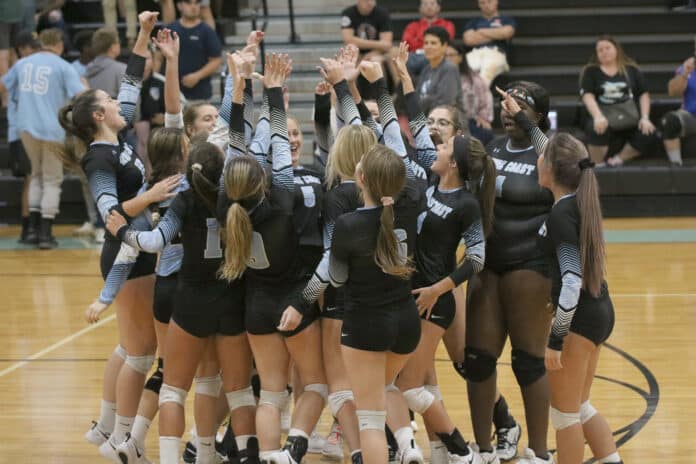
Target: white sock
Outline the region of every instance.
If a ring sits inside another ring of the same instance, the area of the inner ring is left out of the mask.
[[[111,440],[113,444],[119,444],[125,441],[126,433],[130,433],[135,417],[127,417],[121,416],[117,414],[115,417],[115,424],[113,432],[111,436]]]
[[[433,464],[447,464],[449,461],[448,455],[448,451],[444,443],[441,440],[429,441],[431,450],[430,463]]]
[[[682,156],[681,151],[682,150],[679,149],[675,150],[671,150],[667,151],[668,159],[669,157],[670,162],[680,165],[682,165]]]
[[[276,450],[264,451],[260,451],[259,455],[259,459],[262,460],[269,460],[267,459],[271,457],[276,453],[278,453],[282,450],[278,449]],[[165,463],[160,463],[163,464]]]
[[[196,464],[213,464],[215,461],[216,450],[215,447],[215,436],[204,437],[198,436],[197,445]]]
[[[410,448],[413,440],[414,440],[414,436],[412,428],[408,425],[397,430],[393,433],[398,444],[400,450],[403,451]]]
[[[137,415],[133,424],[131,436],[136,442],[139,448],[144,449],[145,439],[152,421],[143,416]]]
[[[180,443],[180,438],[171,436],[162,436],[159,438],[160,458],[160,464],[178,464],[180,457],[179,447]]]
[[[101,410],[100,417],[98,423],[99,429],[104,432],[111,434],[113,432],[115,420],[116,410],[116,402],[110,402],[105,400],[101,400]]]
[[[253,435],[241,435],[239,436],[235,436],[235,440],[237,445],[237,447],[240,451],[243,450],[247,449],[247,444],[249,439],[255,436]]]
[[[197,435],[197,430],[195,424],[194,424],[189,433],[190,433],[191,441],[193,441],[195,443]]]
[[[288,433],[288,437],[291,436],[300,436],[309,439],[309,437],[303,430],[296,428],[291,428]]]
[[[606,457],[599,459],[599,463],[605,464],[617,463],[621,462],[621,459],[619,454],[618,451],[617,451]]]

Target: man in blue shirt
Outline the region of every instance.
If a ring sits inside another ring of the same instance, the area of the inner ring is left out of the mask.
[[[501,16],[498,11],[498,0],[477,0],[482,16],[471,20],[467,23],[463,37],[465,45],[474,49],[465,56],[470,68],[479,73],[489,86],[498,75],[509,70],[509,66],[506,56],[510,42],[515,33],[516,23],[513,18],[506,16]]]
[[[53,219],[59,211],[61,187],[63,176],[63,165],[56,153],[64,139],[64,132],[58,121],[58,111],[68,100],[85,89],[74,68],[60,57],[64,48],[62,31],[58,29],[46,29],[41,32],[39,39],[42,47],[41,51],[20,60],[9,70],[0,83],[0,92],[16,96],[17,107],[15,124],[32,166],[32,171],[29,190],[30,230],[25,242],[36,244],[43,249],[53,248],[58,245],[51,233]]]
[[[682,65],[678,68],[675,75],[668,83],[668,89],[669,95],[682,97],[683,101],[681,109],[666,114],[662,120],[664,145],[671,164],[682,166],[681,138],[696,135],[696,57],[692,56],[684,61]]]
[[[201,0],[179,0],[176,5],[181,14],[180,19],[167,27],[174,31],[180,36],[179,75],[181,82],[181,91],[188,100],[209,100],[212,95],[212,86],[209,77],[218,70],[222,62],[221,56],[222,48],[218,37],[214,30],[201,20]]]

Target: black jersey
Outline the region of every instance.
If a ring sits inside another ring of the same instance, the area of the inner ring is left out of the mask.
[[[502,138],[492,141],[487,148],[497,167],[496,192],[496,200],[494,208],[494,222],[492,231],[487,241],[486,254],[486,267],[498,272],[504,272],[515,269],[523,268],[530,263],[544,262],[543,252],[537,245],[536,237],[553,204],[553,198],[550,191],[539,186],[536,165],[538,153],[532,146],[522,150],[511,150],[507,138]]]
[[[454,190],[444,191],[433,185],[426,190],[427,210],[419,216],[416,255],[417,274],[413,277],[417,286],[429,286],[448,276],[454,281],[455,285],[459,285],[481,269],[485,260],[485,244],[479,204],[477,198],[463,187]],[[458,267],[456,261],[456,252],[462,238],[466,245],[466,258]]]
[[[293,216],[295,221],[297,234],[298,234],[301,246],[323,248],[322,229],[322,210],[324,199],[323,176],[319,173],[305,167],[299,166],[294,169],[294,183],[295,183]]]

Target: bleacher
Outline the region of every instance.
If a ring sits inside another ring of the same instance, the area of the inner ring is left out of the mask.
[[[501,82],[522,79],[538,82],[550,91],[552,108],[558,112],[558,128],[582,136],[579,126],[582,110],[578,95],[579,72],[591,53],[596,39],[600,34],[611,34],[618,38],[629,55],[638,61],[652,97],[651,119],[657,124],[664,113],[679,106],[679,100],[666,95],[666,86],[676,67],[687,57],[694,53],[694,36],[696,32],[696,12],[669,11],[664,0],[526,0],[500,0],[501,12],[514,16],[518,24],[510,58],[512,70],[501,78]],[[311,119],[314,87],[319,78],[316,68],[319,56],[333,56],[341,43],[339,23],[341,9],[352,4],[354,0],[295,0],[295,30],[301,41],[289,44],[290,24],[286,0],[267,0],[268,18],[257,17],[259,24],[266,22],[266,52],[283,51],[293,56],[293,75],[288,84],[291,94],[291,112],[300,121],[305,137],[305,154],[308,158],[313,136]],[[696,141],[693,137],[684,147],[685,166],[676,169],[668,165],[661,144],[656,144],[652,153],[624,167],[598,170],[604,211],[606,216],[667,216],[696,214]],[[261,0],[223,0],[224,15],[218,20],[218,29],[230,50],[241,46],[251,28],[254,4],[260,8]],[[101,0],[67,1],[64,11],[73,33],[80,29],[99,27],[101,17]],[[20,180],[0,176],[0,222],[15,222],[19,216]],[[65,181],[59,222],[78,222],[84,217],[79,183],[74,178]],[[408,22],[418,18],[418,0],[377,0],[391,11],[396,41]],[[443,16],[455,22],[459,41],[466,21],[479,14],[474,0],[443,0]],[[0,122],[0,169],[6,157],[4,121]],[[154,0],[139,0],[139,9],[153,8]],[[219,91],[219,78],[215,78],[214,89]],[[255,83],[255,94],[260,96],[260,86]]]

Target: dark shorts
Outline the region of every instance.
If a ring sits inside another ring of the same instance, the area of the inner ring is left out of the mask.
[[[570,331],[588,339],[597,345],[604,343],[609,337],[612,332],[615,321],[615,317],[613,305],[608,292],[608,289],[605,283],[602,288],[602,292],[598,298],[586,297],[584,292],[580,299],[570,327]]]
[[[288,306],[292,295],[303,290],[306,284],[305,280],[279,289],[267,286],[254,284],[248,280],[245,292],[245,306],[246,310],[245,323],[247,332],[252,335],[265,335],[275,333],[288,337],[298,334],[318,318],[319,312],[318,304],[314,304],[307,313],[303,315],[302,320],[298,327],[291,331],[281,331],[277,329],[283,313]]]
[[[230,283],[221,280],[212,282],[200,283],[187,282],[179,280],[176,290],[173,308],[172,318],[183,330],[196,337],[203,338],[215,335],[236,336],[245,332],[244,321],[244,295],[243,284],[239,282]]]
[[[15,39],[21,30],[21,23],[12,23],[0,22],[0,50],[7,50],[13,47],[15,43]]]
[[[143,252],[141,251],[138,255],[135,263],[128,276],[128,280],[154,274],[157,257],[157,255]],[[100,260],[100,268],[103,280],[105,279],[111,269],[120,249],[121,242],[107,239],[103,245]]]
[[[347,302],[341,333],[341,344],[353,348],[366,351],[381,352],[390,351],[397,354],[408,354],[414,351],[419,343],[421,332],[421,323],[415,301],[411,296],[400,302],[374,307],[354,307],[351,302]]]
[[[175,273],[168,276],[157,276],[156,279],[154,289],[154,298],[153,309],[154,317],[159,323],[168,324],[172,316],[178,280],[178,273]]]
[[[432,310],[429,317],[426,317],[426,312],[420,317],[446,330],[448,329],[454,319],[456,312],[456,304],[453,292],[449,291],[439,297]]]
[[[324,293],[324,306],[321,315],[322,318],[338,320],[344,319],[344,288],[336,288],[329,286]]]
[[[27,155],[21,140],[16,140],[9,143],[9,166],[14,177],[25,177],[31,175],[31,162]]]
[[[651,149],[657,140],[656,134],[648,135],[642,134],[638,128],[619,131],[614,131],[608,128],[603,134],[597,134],[594,130],[592,119],[590,117],[585,130],[587,138],[587,145],[604,146],[614,145],[611,142],[614,141],[621,145],[621,146],[627,142],[635,149],[642,154],[644,154]]]
[[[550,272],[548,264],[545,258],[541,257],[520,262],[512,263],[500,263],[486,262],[485,270],[486,269],[500,275],[506,274],[510,272],[522,270],[528,270],[536,272],[548,278],[550,277]]]

